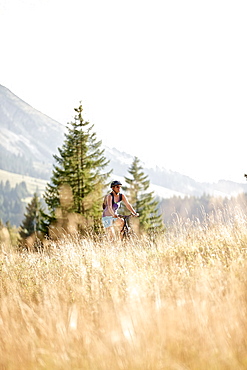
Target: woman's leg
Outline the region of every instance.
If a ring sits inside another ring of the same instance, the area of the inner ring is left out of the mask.
[[[124,220],[121,218],[119,218],[114,222],[115,234],[118,236],[116,237],[122,239],[122,235],[123,236],[121,232],[122,229],[124,225]]]
[[[108,237],[110,241],[114,241],[116,238],[114,227],[115,226],[109,226],[111,227],[107,227],[106,230],[107,237]]]
[[[122,239],[121,231],[123,227],[124,223],[124,220],[120,218],[114,219],[115,220],[110,220],[107,226],[107,224],[106,223],[105,228],[106,234],[110,241],[121,239]],[[108,226],[109,225],[111,226]]]

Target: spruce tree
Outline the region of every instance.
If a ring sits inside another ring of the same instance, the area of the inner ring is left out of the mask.
[[[140,165],[140,161],[136,156],[133,161],[131,166],[128,171],[132,178],[125,177],[125,181],[128,185],[122,189],[126,191],[128,199],[133,206],[136,211],[140,214],[139,219],[140,227],[140,231],[150,233],[163,231],[164,227],[162,219],[158,212],[158,206],[159,202],[155,200],[154,192],[147,192],[150,185],[150,182],[147,175],[144,174],[143,169],[144,168]]]
[[[24,215],[24,219],[20,227],[20,235],[22,239],[24,239],[34,234],[39,233],[40,228],[41,216],[42,209],[40,200],[37,193],[35,193],[31,201],[27,206],[26,208],[26,212]]]
[[[48,208],[49,214],[43,215],[43,229],[47,230],[51,223],[59,223],[66,231],[71,220],[71,215],[80,215],[81,217],[74,218],[75,222],[80,230],[86,229],[89,225],[95,229],[100,223],[102,208],[102,191],[105,186],[106,181],[111,172],[103,173],[104,169],[109,162],[104,156],[104,151],[101,147],[102,142],[96,140],[96,134],[92,130],[94,126],[82,118],[82,104],[79,107],[74,109],[76,113],[73,122],[67,124],[67,131],[62,148],[58,148],[59,155],[54,155],[56,163],[53,170],[53,174],[45,192],[44,198]]]

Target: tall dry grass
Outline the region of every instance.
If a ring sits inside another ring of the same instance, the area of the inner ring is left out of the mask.
[[[190,369],[247,369],[247,273],[246,269],[247,247],[247,221],[244,214],[236,210],[218,213],[212,218],[205,216],[205,223],[187,220],[177,220],[162,237],[152,241],[145,239],[125,245],[90,239],[81,239],[77,236],[61,238],[59,242],[51,244],[41,253],[19,253],[4,245],[0,248],[0,369],[69,369],[112,370],[125,369],[142,370],[171,369],[175,370]]]

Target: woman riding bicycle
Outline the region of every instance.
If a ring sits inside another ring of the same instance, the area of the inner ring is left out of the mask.
[[[124,224],[124,220],[119,216],[117,212],[121,201],[123,201],[127,209],[131,212],[133,216],[139,216],[139,214],[135,211],[125,195],[120,192],[122,184],[120,181],[116,180],[111,183],[112,192],[107,195],[105,199],[105,206],[102,217],[102,221],[103,225],[106,230],[108,236],[109,236],[110,240],[114,240],[116,237],[115,229],[117,230],[117,234],[121,237],[120,233],[122,229]]]

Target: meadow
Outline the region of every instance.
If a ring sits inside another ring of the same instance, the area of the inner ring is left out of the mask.
[[[25,182],[28,190],[30,194],[33,194],[38,191],[38,192],[42,194],[45,190],[48,181],[46,180],[36,178],[24,175],[22,175],[6,171],[0,169],[0,181],[3,181],[4,184],[7,180],[9,181],[12,188],[21,183],[21,182]],[[28,201],[30,200],[28,197]]]
[[[62,235],[59,241],[50,241],[41,252],[17,251],[6,242],[1,244],[0,259],[0,369],[11,370],[19,369],[114,370],[159,370],[163,369],[176,370],[247,369],[247,217],[240,209],[234,208],[220,211],[212,216],[205,215],[205,222],[177,218],[164,234],[152,239],[143,237],[136,241],[123,244],[119,242],[111,243],[104,239],[82,238],[77,235],[70,236]]]

